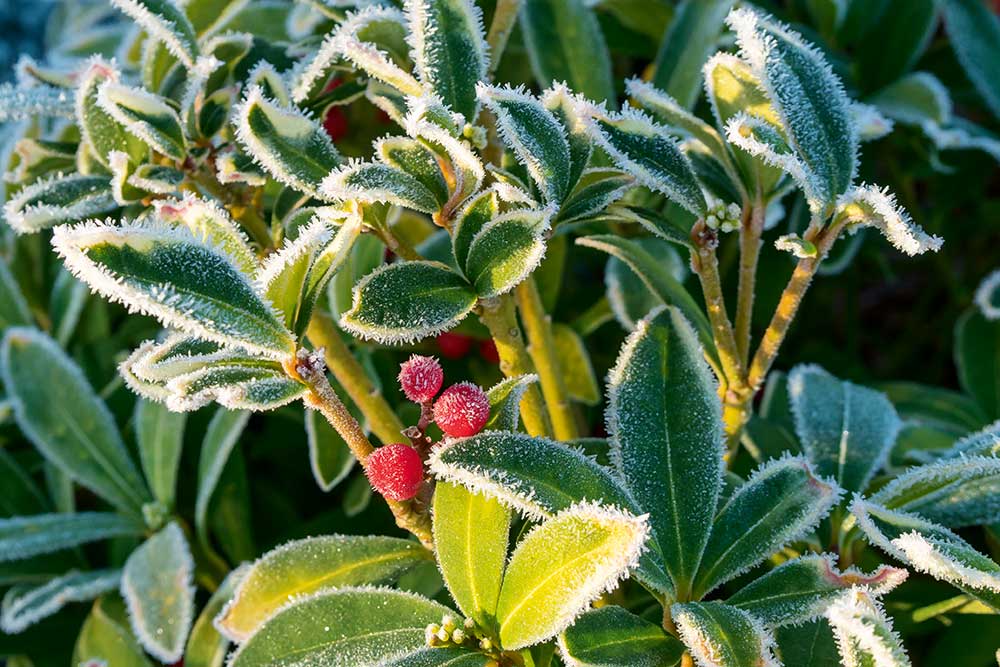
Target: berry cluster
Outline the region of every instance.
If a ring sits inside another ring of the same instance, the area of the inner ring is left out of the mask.
[[[431,440],[424,435],[429,424],[433,420],[447,437],[467,437],[478,433],[487,423],[490,413],[490,404],[486,393],[478,386],[469,382],[460,382],[441,392],[444,380],[443,369],[434,357],[414,355],[402,364],[398,379],[403,392],[407,399],[421,406],[420,424],[404,432],[411,438],[412,444],[395,443],[381,447],[371,454],[367,462],[367,474],[373,487],[386,498],[397,501],[410,500],[417,495],[423,483],[425,475],[421,446]]]

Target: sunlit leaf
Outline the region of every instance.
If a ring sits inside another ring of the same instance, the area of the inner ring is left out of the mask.
[[[215,201],[196,197],[188,194],[181,199],[162,199],[154,202],[153,206],[158,218],[166,222],[186,227],[196,238],[225,251],[245,274],[251,275],[257,270],[258,262],[246,235],[225,210]]]
[[[516,210],[495,218],[484,224],[471,240],[465,265],[464,272],[481,298],[494,297],[508,292],[530,275],[538,265],[545,251],[545,235],[549,229],[549,211]]]
[[[890,621],[876,598],[866,588],[855,588],[842,595],[838,601],[827,610],[826,615],[834,632],[842,662],[846,667],[859,667],[866,664],[875,667],[909,667],[910,661]]]
[[[134,136],[139,138],[159,153],[179,161],[186,157],[187,146],[180,119],[176,111],[162,98],[140,88],[131,87],[108,81],[100,86],[97,97],[98,103],[108,115],[123,126]]]
[[[720,602],[690,602],[672,605],[671,612],[681,638],[699,667],[777,667],[781,664],[774,656],[775,640],[770,631],[764,628],[760,621],[745,611]]]
[[[852,225],[875,227],[899,250],[909,255],[921,254],[929,250],[937,252],[943,246],[943,239],[925,232],[915,224],[908,213],[897,204],[895,197],[885,189],[862,185],[850,189],[837,201],[837,213],[847,218]]]
[[[680,662],[684,647],[677,639],[667,634],[658,626],[630,613],[621,607],[606,606],[583,613],[558,639],[560,652],[565,662],[574,667],[672,667]]]

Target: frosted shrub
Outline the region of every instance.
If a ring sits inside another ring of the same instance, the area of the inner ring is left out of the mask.
[[[861,146],[892,131],[893,121],[918,126],[938,149],[974,148],[1000,157],[996,141],[953,115],[947,89],[928,72],[903,73],[861,102],[850,96],[825,55],[798,31],[746,3],[686,1],[676,5],[653,76],[616,82],[594,2],[562,0],[406,0],[400,3],[115,0],[63,6],[52,19],[56,39],[46,62],[20,61],[17,84],[0,87],[0,118],[6,122],[6,260],[0,267],[2,420],[12,419],[13,446],[1,450],[0,629],[12,635],[68,617],[73,665],[292,666],[617,666],[910,665],[906,642],[893,626],[902,606],[891,602],[908,576],[941,582],[913,618],[1000,611],[1000,572],[980,527],[1000,525],[998,351],[999,274],[986,277],[956,331],[956,359],[966,396],[941,398],[934,426],[925,426],[920,400],[902,384],[885,393],[839,379],[816,364],[771,370],[808,287],[830,256],[870,227],[906,256],[943,251],[943,239],[920,228],[887,188],[858,178]],[[291,448],[305,441],[312,476],[347,523],[362,512],[376,523],[352,524],[347,533],[381,530],[386,506],[400,529],[394,536],[329,534],[330,520],[306,523],[285,507],[301,489],[248,475],[243,441],[283,449],[274,477],[306,464]],[[946,0],[944,20],[972,82],[996,112],[996,79],[983,71],[983,45],[1000,36],[997,19],[974,0]],[[551,317],[570,259],[592,258],[607,252],[606,291],[572,327]],[[771,318],[754,337],[757,265],[766,241],[794,266]],[[597,327],[615,318],[628,330],[602,390],[594,369]],[[256,511],[289,519],[257,551],[249,531],[250,498]],[[739,252],[735,299],[727,304],[721,247]],[[537,82],[534,87],[505,82],[504,53],[524,65]],[[814,12],[820,31],[836,30],[849,3],[829,3],[834,16]],[[46,650],[26,644],[9,652],[20,663]],[[930,446],[914,446],[917,427],[935,431]],[[459,364],[477,338],[482,359]],[[634,26],[637,16],[619,6],[616,20]],[[95,599],[81,627],[72,611]],[[435,336],[449,361],[428,354]]]

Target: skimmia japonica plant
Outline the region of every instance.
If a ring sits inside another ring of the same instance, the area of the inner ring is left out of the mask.
[[[1000,424],[1000,272],[985,277],[955,331],[955,358],[964,394],[898,383],[875,389],[844,381],[815,363],[771,370],[816,273],[844,270],[870,227],[906,256],[945,251],[942,239],[921,229],[886,187],[859,178],[860,148],[902,125],[918,126],[934,150],[975,149],[1000,158],[996,138],[954,114],[948,91],[932,74],[911,70],[915,56],[858,100],[812,39],[749,3],[713,0],[661,3],[670,21],[654,68],[620,82],[592,2],[574,0],[407,0],[401,1],[113,0],[60,7],[52,20],[57,39],[47,60],[21,59],[15,84],[0,87],[0,119],[6,121],[6,261],[0,263],[4,448],[0,450],[0,569],[2,654],[21,666],[41,649],[23,637],[71,647],[73,665],[463,667],[911,665],[908,630],[921,620],[1000,613]],[[920,16],[923,49],[940,16],[974,87],[996,112],[998,19],[977,0],[944,0]],[[276,454],[266,478],[306,468],[324,493],[337,488],[337,520],[301,521],[292,502],[298,484],[248,476],[249,439]],[[551,317],[578,257],[592,263],[605,252],[605,293],[591,296],[572,326]],[[783,253],[790,271],[771,317],[754,319],[761,250]],[[827,37],[858,17],[860,2],[808,3],[814,35]],[[276,537],[261,556],[249,531],[251,504]],[[351,518],[388,515],[400,530],[382,537]],[[613,319],[629,333],[603,352],[595,331]],[[538,85],[526,86],[500,66],[503,56],[523,61]],[[647,8],[618,7],[616,20],[639,30]],[[603,396],[593,360],[610,354]],[[889,601],[912,584],[922,592],[894,607]],[[460,364],[475,343],[482,359]]]

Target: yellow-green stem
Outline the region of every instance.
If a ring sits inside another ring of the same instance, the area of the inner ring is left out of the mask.
[[[751,330],[756,281],[756,275],[761,245],[765,208],[759,196],[753,203],[746,207],[740,231],[740,265],[738,286],[737,307],[735,318],[735,338],[741,364],[745,369],[749,361],[749,352],[751,340]]]
[[[545,311],[534,277],[530,277],[516,287],[515,296],[528,341],[528,351],[539,378],[539,382],[552,425],[553,433],[557,440],[567,441],[576,439],[579,435],[576,421],[560,367],[553,334],[551,318]]]

